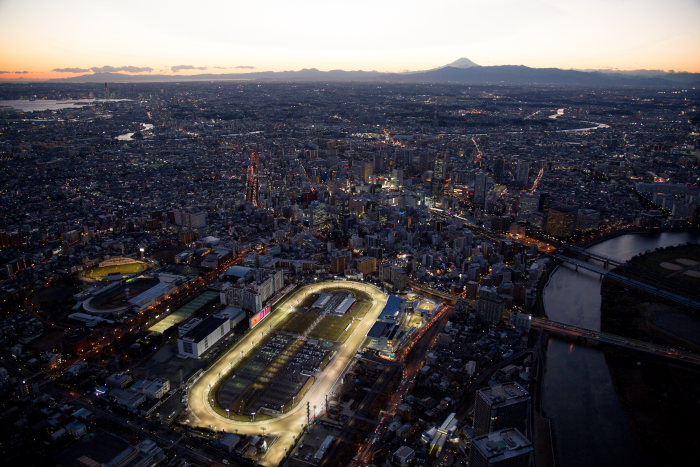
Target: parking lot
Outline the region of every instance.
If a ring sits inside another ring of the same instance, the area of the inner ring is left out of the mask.
[[[275,415],[286,411],[293,405],[295,398],[311,380],[316,372],[320,370],[322,365],[329,355],[329,350],[322,348],[315,340],[305,340],[289,334],[279,333],[268,338],[266,342],[235,369],[229,377],[220,386],[217,395],[219,405],[232,413],[251,417],[265,415]]]

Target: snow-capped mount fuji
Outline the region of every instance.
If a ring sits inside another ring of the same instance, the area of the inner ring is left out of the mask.
[[[609,87],[628,86],[660,87],[700,86],[700,73],[663,73],[646,76],[596,71],[584,71],[554,68],[533,68],[521,65],[481,66],[467,58],[462,57],[446,65],[428,70],[396,73],[356,70],[352,71],[340,70],[321,71],[314,68],[307,68],[299,70],[274,72],[268,71],[241,73],[205,73],[190,75],[161,75],[149,74],[97,73],[60,79],[48,80],[52,82],[173,82],[227,80],[333,82],[436,83],[472,84],[476,85],[493,84],[526,85],[599,86]]]
[[[442,68],[447,67],[457,68],[464,69],[481,66],[471,60],[464,57],[462,57],[448,64],[443,66]]]

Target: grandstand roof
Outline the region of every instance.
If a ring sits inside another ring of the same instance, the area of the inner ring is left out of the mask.
[[[389,338],[392,333],[397,325],[392,323],[377,321],[372,327],[368,333],[367,336],[371,338],[379,339],[383,337]]]
[[[400,311],[403,300],[399,297],[395,295],[390,295],[387,302],[378,319],[379,321],[388,320],[395,320]]]
[[[168,292],[172,287],[171,283],[161,282],[133,298],[128,301],[131,305],[143,306],[153,301]]]

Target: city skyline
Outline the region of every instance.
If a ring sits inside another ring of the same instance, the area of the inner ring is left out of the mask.
[[[700,18],[700,3],[692,1],[678,0],[662,5],[655,2],[568,2],[564,5],[548,1],[526,2],[440,2],[427,6],[417,2],[383,2],[378,5],[367,2],[329,5],[314,1],[291,4],[271,1],[262,6],[210,1],[194,7],[184,2],[121,2],[117,4],[70,0],[47,3],[34,0],[20,2],[11,0],[0,3],[0,80],[37,80],[75,76],[91,72],[114,71],[130,73],[178,75],[293,70],[313,67],[323,70],[337,69],[394,72],[429,69],[445,65],[459,57],[468,57],[480,65],[524,65],[537,68],[638,70],[646,69],[700,72],[700,33],[695,26]]]
[[[523,466],[682,465],[693,445],[688,425],[698,418],[700,273],[700,89],[665,78],[662,86],[561,86],[400,82],[207,81],[2,83],[0,105],[0,204],[1,398],[0,449],[8,465],[71,465],[129,463],[135,466],[228,464],[298,467],[309,465],[474,465],[503,455]]]
[[[700,417],[700,63],[700,0],[438,0],[434,1],[242,0],[0,0],[0,407],[0,453],[6,465],[173,467],[226,465],[271,467],[382,466],[636,467],[683,465],[694,456],[694,424]]]

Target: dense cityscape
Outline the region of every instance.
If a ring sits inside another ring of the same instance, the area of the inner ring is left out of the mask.
[[[700,91],[692,87],[591,87],[369,82],[252,81],[0,84],[0,294],[2,298],[0,362],[0,450],[7,465],[93,466],[97,465],[470,466],[689,465],[700,399],[700,230]]]

